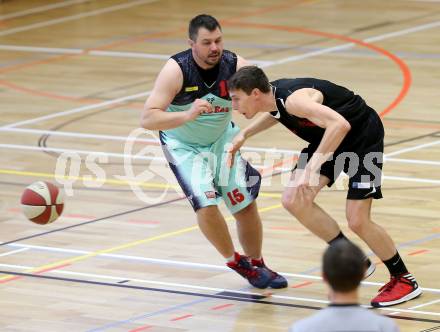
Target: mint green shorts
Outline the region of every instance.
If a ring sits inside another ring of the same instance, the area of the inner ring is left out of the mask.
[[[226,147],[240,130],[238,126],[231,122],[223,134],[215,143],[205,146],[184,143],[176,139],[168,137],[165,133],[160,132],[160,138],[163,150],[171,169],[176,177],[180,186],[193,207],[194,211],[207,206],[216,205],[223,199],[229,210],[233,214],[248,206],[258,195],[261,182],[261,175],[245,160],[241,156],[239,152],[236,153],[232,168],[226,167]]]

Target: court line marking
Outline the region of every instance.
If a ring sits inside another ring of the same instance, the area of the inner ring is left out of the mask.
[[[114,276],[97,274],[78,272],[69,271],[65,270],[55,270],[47,271],[56,274],[61,274],[75,276],[91,277],[93,278],[118,281],[123,280],[129,280],[133,282],[169,287],[175,287],[183,289],[192,289],[202,291],[211,291],[220,293],[223,292],[228,292],[246,295],[255,295],[259,296],[264,295],[264,293],[237,291],[237,290],[208,287],[197,285],[169,282],[165,282],[154,280],[141,279],[137,278],[132,278],[124,276]],[[271,294],[269,298],[279,299],[292,301],[307,302],[325,304],[331,303],[327,300],[305,297],[299,297]],[[436,316],[440,316],[440,312],[433,312],[399,308],[379,308],[380,310],[396,312],[397,311],[414,314]],[[16,265],[6,264],[0,264],[0,266],[12,268],[16,268],[26,270],[35,270],[36,267]],[[371,307],[368,305],[364,305],[364,307]]]
[[[58,112],[53,113],[35,118],[14,123],[0,127],[0,129],[7,129],[12,128],[26,124],[34,123],[67,115],[75,114],[81,112],[99,108],[107,106],[124,102],[128,100],[136,99],[141,97],[145,97],[150,95],[152,91],[144,92],[122,97],[115,99],[94,104],[87,105],[76,108],[69,110]]]
[[[107,140],[126,141],[134,141],[148,143],[160,144],[160,140],[150,139],[145,139],[139,138],[133,139],[129,137],[120,136],[104,135],[83,133],[67,132],[48,130],[27,129],[23,128],[0,128],[0,132],[18,132],[28,134],[41,134],[45,135],[49,134],[55,136],[86,138],[91,138]],[[84,150],[77,150],[62,148],[44,147],[23,145],[7,144],[0,144],[0,148],[5,148],[21,150],[47,151],[58,152],[68,152],[84,154],[106,155],[110,157],[128,158],[146,160],[158,160],[167,162],[165,158],[161,157],[149,157],[100,151]],[[388,154],[384,154],[384,162],[391,162],[426,165],[432,165],[436,166],[440,165],[439,161],[412,159],[390,158],[389,159]],[[297,155],[301,152],[297,150],[276,149],[276,148],[271,149],[247,146],[249,147],[244,147],[240,150],[246,151],[259,152],[285,153]],[[394,155],[406,152],[395,151]],[[434,145],[429,142],[429,146]],[[418,147],[417,149],[421,149],[423,147]],[[416,149],[414,146],[412,149]]]
[[[409,308],[408,309],[408,310],[412,310],[423,307],[427,306],[440,302],[440,300],[434,300],[429,302],[428,302],[413,306]],[[390,315],[393,315],[398,314],[405,311],[398,308],[393,309],[394,312],[390,313]]]
[[[149,182],[135,181],[124,180],[112,179],[105,179],[99,180],[92,177],[89,178],[85,176],[67,176],[63,175],[59,177],[66,180],[73,180],[93,182],[100,182],[109,184],[120,185],[124,186],[132,184],[145,188],[175,189],[179,190],[179,193],[182,192],[180,187],[177,183],[176,185],[170,184]],[[33,172],[19,171],[0,169],[0,174],[18,175],[35,177],[55,179],[58,178],[53,173]]]
[[[137,261],[171,266],[199,268],[209,270],[228,272],[232,272],[227,266],[208,264],[184,261],[180,261],[161,259],[138,256],[118,254],[97,254],[96,257],[112,258],[120,260]],[[91,251],[72,249],[67,249],[55,247],[31,245],[14,243],[6,245],[11,247],[24,248],[55,252],[86,255],[92,253]],[[299,273],[278,272],[281,274],[288,277],[321,281],[323,277],[303,273],[297,274]],[[362,285],[377,287],[383,286],[383,283],[367,281],[362,281]],[[423,291],[435,293],[440,293],[440,289],[436,288],[421,288]],[[125,278],[131,280],[130,278]]]
[[[44,265],[40,266],[35,270],[26,271],[32,273],[37,273],[41,270],[44,270],[55,266],[59,266],[65,264],[72,263],[84,260],[89,258],[94,257],[100,254],[107,253],[129,248],[139,245],[174,236],[179,235],[190,232],[198,228],[198,225],[184,228],[174,231],[172,231],[138,240],[130,242],[109,248],[99,250],[82,255],[58,261]],[[261,213],[275,209],[279,208],[283,205],[279,204],[275,204],[264,208],[259,208],[257,212]],[[10,276],[3,276],[5,277],[0,277],[0,281],[6,280],[10,278],[15,278]],[[227,221],[234,220],[233,216],[228,217],[224,219]]]
[[[388,157],[397,155],[425,148],[426,147],[428,147],[440,144],[440,140],[438,140],[433,142],[421,144],[411,147],[402,149],[392,152],[386,154]]]
[[[62,54],[86,55],[106,57],[137,58],[145,59],[168,60],[172,54],[121,51],[106,51],[90,49],[74,48],[62,48],[52,47],[5,44],[0,44],[0,51],[7,51],[35,53]],[[366,56],[378,58],[383,56],[381,55],[369,50],[351,50],[348,52],[339,52],[342,56],[359,57],[357,58]],[[424,53],[408,53],[396,52],[396,55],[399,55],[403,57],[408,57],[412,55],[417,56],[417,60],[424,56],[428,59],[433,59]],[[289,50],[292,49],[306,51],[317,51],[323,49],[322,47],[299,47],[291,46],[285,50]],[[278,60],[268,60],[250,59],[246,58],[249,62],[260,65],[268,65]],[[274,45],[271,49],[276,49],[283,48],[283,45]],[[230,44],[235,44],[235,47],[240,47],[240,43],[227,42]],[[253,47],[258,49],[258,46]],[[440,54],[435,57],[438,58]]]
[[[387,176],[386,175],[382,176],[384,180],[400,181],[411,182],[421,183],[436,184],[440,184],[440,180],[435,179],[417,178],[406,177],[394,176]]]
[[[184,31],[184,27],[180,27],[177,29],[164,31],[157,33],[147,33],[140,36],[130,37],[125,38],[119,41],[112,42],[108,44],[102,45],[98,47],[92,48],[95,50],[100,50],[112,48],[119,46],[133,44],[146,41],[147,40],[156,37],[160,37],[169,35]],[[49,59],[33,61],[21,64],[21,65],[10,66],[5,69],[7,70],[0,70],[1,73],[10,72],[18,69],[18,70],[35,66],[41,64],[45,64],[57,61],[61,61],[76,55],[65,55],[49,58]],[[262,14],[266,14],[267,12],[281,10],[280,6],[275,6],[267,6],[259,10],[246,13],[242,13],[231,18],[240,18],[254,16]],[[282,8],[289,8],[307,3],[307,4],[314,1],[303,1],[296,3],[288,3],[287,5],[283,5]],[[222,24],[226,25],[228,21],[222,20]]]
[[[0,36],[5,36],[15,34],[15,33],[27,31],[39,28],[46,27],[62,23],[84,18],[112,12],[133,7],[135,6],[148,4],[153,3],[159,0],[138,0],[129,3],[121,4],[100,9],[94,10],[88,12],[59,18],[36,23],[28,25],[0,31]]]
[[[318,52],[316,51],[306,53],[299,56],[287,57],[265,65],[262,65],[263,69],[280,63],[290,62],[293,62],[323,54],[328,53],[334,52],[340,47],[351,47],[355,45],[354,40],[352,42],[335,47],[326,48]],[[403,68],[407,68],[401,60],[390,53],[384,50],[380,51],[392,60],[397,62],[404,73],[406,73],[405,76],[406,78],[408,75],[407,69],[403,70]],[[31,119],[26,122],[22,122],[14,123],[1,127],[0,128],[10,128],[18,126],[23,124],[34,123],[41,120],[34,121],[45,117],[40,117],[42,118]],[[396,106],[396,102],[400,101],[402,97],[402,93],[407,89],[404,85],[401,92],[394,102],[388,106],[386,110],[382,113],[386,114],[392,107]],[[357,41],[358,44],[372,48],[377,52],[381,48],[371,45],[367,44],[361,41]],[[349,37],[335,35],[333,34],[333,38],[336,36],[340,39]],[[407,34],[413,32],[408,29],[405,29]],[[410,29],[415,29],[419,28],[419,26],[416,26]],[[381,37],[383,35],[379,35],[374,37],[375,38]],[[427,27],[423,28],[427,30]],[[326,34],[329,36],[332,34]],[[400,31],[396,31],[396,33]]]
[[[438,300],[435,300],[425,303],[413,306],[414,307],[407,308],[413,310],[418,308],[428,306],[433,304],[438,303],[440,302],[440,299],[436,299]]]
[[[366,38],[364,41],[368,42],[372,42],[381,41],[385,39],[393,38],[412,33],[430,29],[440,27],[440,21],[435,21],[425,24],[424,24],[406,29],[389,33],[384,34],[379,36]]]
[[[412,164],[429,165],[440,165],[440,162],[438,161],[425,160],[415,159],[410,159],[392,158],[387,158],[386,154],[385,156],[384,154],[384,161],[387,162],[395,162]]]
[[[94,182],[117,185],[128,185],[133,184],[147,188],[173,188],[178,189],[178,185],[159,183],[147,183],[139,181],[122,180],[114,179],[99,179],[88,176],[80,176],[60,175],[59,177],[55,174],[51,173],[35,172],[19,171],[8,169],[0,169],[0,174],[5,174],[22,176],[43,177],[52,179],[77,180],[89,182]],[[440,180],[434,179],[407,177],[394,176],[382,175],[383,180],[399,181],[434,184],[440,184]],[[292,168],[286,168],[278,167],[277,170],[290,171]],[[280,197],[281,194],[269,194],[270,196],[266,195],[266,197]],[[143,158],[135,158],[138,159],[145,159],[149,157],[145,157]],[[45,151],[49,149],[41,149]],[[0,143],[0,149],[2,146]],[[30,150],[33,147],[29,147]],[[256,166],[255,166],[257,168],[261,168]]]
[[[41,177],[53,179],[60,178],[66,180],[76,180],[88,182],[94,182],[117,185],[128,185],[133,184],[147,188],[168,188],[179,189],[178,185],[151,182],[147,183],[139,181],[135,181],[114,179],[98,179],[88,176],[80,176],[60,175],[59,177],[55,174],[51,173],[37,172],[20,171],[9,169],[0,169],[0,174],[16,175],[21,176]],[[434,179],[407,177],[394,176],[382,175],[383,180],[399,181],[434,184],[440,184],[440,180]],[[262,193],[263,197],[280,197],[281,194],[267,193],[269,194]],[[289,171],[292,169],[290,168],[277,167],[276,170]],[[147,156],[143,159],[149,158]],[[33,147],[29,147],[30,150]],[[136,159],[142,159],[141,157]],[[257,168],[261,168],[256,166],[255,166]],[[0,147],[2,147],[1,143]]]
[[[8,20],[25,16],[32,14],[40,13],[43,12],[55,9],[62,8],[73,5],[79,4],[90,1],[88,0],[72,0],[70,1],[65,1],[58,3],[36,7],[17,12],[9,13],[11,14],[0,15],[0,20]]]
[[[403,83],[397,96],[379,115],[383,117],[392,111],[406,97],[412,82],[411,72],[408,66],[401,58],[381,47],[369,43],[364,40],[360,40],[343,35],[304,28],[270,24],[256,23],[246,23],[243,22],[239,23],[240,27],[252,27],[258,29],[267,29],[275,31],[280,31],[293,33],[297,33],[299,32],[327,38],[340,40],[348,42],[348,43],[328,48],[333,51],[346,46],[351,47],[356,45],[370,49],[385,56],[397,65],[403,76]],[[281,64],[302,58],[303,57],[293,56],[277,61],[276,64]],[[311,52],[317,55],[325,54],[320,51],[318,52]],[[379,35],[379,37],[384,35]]]
[[[171,55],[165,54],[147,53],[135,52],[113,51],[92,50],[75,48],[61,48],[43,47],[39,47],[19,45],[10,45],[0,44],[0,51],[8,51],[31,52],[43,53],[58,54],[69,54],[80,55],[80,54],[93,56],[110,57],[133,58],[149,59],[164,60],[168,60]],[[259,65],[267,64],[273,62],[272,60],[268,60],[246,59],[251,63]]]
[[[11,251],[1,254],[0,253],[0,257],[2,257],[15,254],[21,252],[29,250],[31,248],[23,248],[21,249],[16,250],[12,251]]]
[[[24,145],[6,144],[0,144],[0,148],[7,149],[21,150],[36,151],[61,152],[59,153],[76,153],[82,155],[82,154],[89,155],[105,156],[126,159],[126,158],[138,160],[153,160],[165,162],[167,160],[163,157],[155,157],[132,154],[115,153],[98,151],[86,150],[82,150],[59,148],[48,147],[38,146]]]

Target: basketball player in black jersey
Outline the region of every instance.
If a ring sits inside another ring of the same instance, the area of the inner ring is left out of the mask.
[[[160,139],[166,158],[182,189],[196,213],[199,227],[208,240],[226,260],[226,265],[244,277],[254,286],[260,288],[287,288],[287,280],[282,276],[267,268],[262,258],[262,226],[255,199],[258,195],[260,181],[248,186],[244,186],[250,173],[260,180],[259,174],[237,154],[237,163],[244,166],[234,168],[223,179],[219,174],[224,158],[225,144],[229,144],[239,129],[232,121],[232,107],[226,84],[227,81],[237,69],[246,64],[244,59],[232,52],[223,49],[223,38],[220,25],[214,17],[205,14],[194,17],[190,22],[188,31],[190,48],[174,55],[168,60],[158,75],[153,89],[146,103],[141,119],[141,126],[147,130],[160,130]],[[223,200],[236,221],[238,237],[246,255],[241,255],[236,252],[225,220],[217,206]],[[198,180],[203,177],[205,181],[201,184]],[[208,153],[210,158],[204,158]]]
[[[381,177],[384,131],[380,118],[374,110],[368,106],[362,98],[345,88],[328,81],[310,78],[282,79],[270,82],[262,70],[253,66],[245,66],[236,72],[228,82],[233,108],[249,119],[261,112],[261,116],[238,134],[234,139],[229,152],[232,158],[246,139],[280,122],[286,127],[309,144],[301,153],[296,167],[293,171],[290,182],[283,192],[282,203],[285,208],[313,233],[330,244],[341,239],[347,239],[341,231],[336,221],[314,202],[315,197],[324,186],[331,186],[342,171],[349,175],[349,186],[346,204],[346,214],[349,227],[360,237],[385,264],[391,275],[390,281],[380,289],[379,293],[370,303],[375,307],[392,306],[409,300],[421,295],[421,290],[414,278],[407,270],[391,238],[383,228],[372,221],[370,215],[372,200],[382,198],[381,187]]]

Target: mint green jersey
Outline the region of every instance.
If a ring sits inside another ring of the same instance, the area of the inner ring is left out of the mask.
[[[182,71],[183,77],[183,85],[181,90],[175,97],[166,111],[169,112],[179,112],[189,110],[193,102],[197,99],[207,100],[213,107],[213,113],[206,114],[202,114],[192,121],[186,123],[179,127],[162,131],[165,137],[168,137],[186,144],[191,144],[205,146],[215,143],[224,133],[231,121],[232,115],[232,106],[227,87],[227,80],[236,72],[237,60],[237,56],[230,51],[224,50],[218,65],[211,70],[216,72],[214,77],[215,81],[209,86],[202,78],[201,70],[194,61],[192,54],[192,50],[188,49],[171,57],[178,63]]]
[[[164,131],[165,135],[183,142],[187,144],[210,145],[220,138],[225,131],[232,118],[232,112],[231,101],[220,98],[211,93],[199,99],[208,100],[212,105],[214,112],[207,114],[202,114],[192,121],[188,122],[181,126],[176,128]],[[189,110],[192,104],[179,106],[175,105],[170,105],[167,110],[169,112],[176,112]]]

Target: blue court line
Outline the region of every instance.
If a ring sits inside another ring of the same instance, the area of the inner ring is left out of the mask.
[[[120,326],[126,324],[134,322],[134,321],[171,312],[180,309],[192,306],[196,304],[210,301],[213,299],[207,298],[201,299],[178,305],[173,306],[166,308],[153,312],[137,316],[124,320],[119,321],[112,323],[107,324],[100,327],[89,330],[86,332],[94,332],[103,331],[107,329]]]

